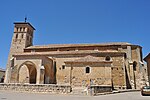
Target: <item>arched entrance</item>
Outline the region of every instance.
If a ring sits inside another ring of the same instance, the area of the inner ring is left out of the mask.
[[[17,77],[18,83],[23,83],[36,84],[36,80],[37,72],[35,64],[29,61],[27,61],[22,64],[20,66],[18,70],[18,74]]]
[[[53,79],[54,75],[52,74],[54,74],[52,70],[52,65],[47,66],[49,65],[45,65],[44,68],[44,84],[49,84],[53,83]]]

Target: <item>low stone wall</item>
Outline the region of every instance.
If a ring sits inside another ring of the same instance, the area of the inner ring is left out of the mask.
[[[35,84],[0,84],[0,90],[7,90],[14,91],[23,92],[38,93],[55,93],[62,94],[66,94],[71,92],[71,86],[61,85],[46,84],[37,84],[39,85]]]
[[[99,94],[99,93],[112,92],[112,86],[90,86],[90,94],[95,95]]]

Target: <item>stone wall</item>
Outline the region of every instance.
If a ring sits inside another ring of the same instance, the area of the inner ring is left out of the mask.
[[[72,89],[71,90],[71,86],[67,85],[69,86],[65,85],[54,85],[50,84],[52,85],[44,84],[40,85],[42,84],[38,85],[32,84],[0,84],[0,90],[7,90],[21,92],[37,93],[52,93],[65,94],[70,93]]]
[[[147,70],[148,76],[149,86],[150,84],[150,58],[148,58],[147,61]]]
[[[4,81],[4,79],[5,71],[0,70],[0,83]]]
[[[70,65],[73,67],[72,72],[71,78],[72,80],[72,85],[75,86],[85,86],[90,85],[90,81],[91,79],[91,84],[94,85],[109,85],[113,84],[111,82],[111,63],[103,64],[105,63],[88,63],[86,64],[76,64]],[[90,73],[86,73],[86,67],[89,67],[90,69]]]
[[[123,56],[117,56],[119,57],[115,56],[117,57],[112,57],[113,65],[113,67],[111,67],[112,71],[112,79],[114,87],[122,88],[126,86],[125,81],[125,71],[124,64],[124,60]]]
[[[100,93],[108,92],[112,92],[112,86],[106,86],[102,85],[104,86],[90,86],[89,94],[90,93],[92,95],[98,95]]]
[[[84,58],[85,57],[89,55],[84,55],[80,54],[80,55],[64,56],[55,57],[56,61],[57,73],[56,77],[57,81],[57,84],[70,84],[70,77],[71,73],[70,74],[71,68],[71,66],[74,67],[72,71],[72,74],[74,74],[74,77],[73,75],[71,76],[73,79],[77,78],[80,79],[80,82],[77,82],[77,80],[75,80],[77,83],[82,83],[82,79],[84,82],[84,80],[86,81],[88,76],[89,79],[87,80],[92,79],[98,78],[103,80],[104,80],[104,78],[107,77],[103,75],[107,75],[103,73],[103,71],[109,69],[107,70],[110,72],[106,72],[106,71],[104,72],[108,73],[108,75],[107,80],[109,76],[109,80],[110,78],[111,70],[110,66],[109,68],[106,67],[106,69],[103,63],[102,67],[101,64],[97,65],[93,64],[94,63],[86,64],[80,64],[70,65],[66,65],[66,63],[64,62],[68,61],[72,61]],[[105,55],[101,55],[95,54],[96,55],[91,55],[93,56],[98,59],[100,60],[98,61],[105,61]],[[88,64],[90,68],[91,67],[93,67],[89,69],[91,69],[92,73],[88,75],[85,73],[85,69],[87,66]],[[66,67],[62,68],[63,64]],[[103,78],[101,78],[101,77],[105,77]],[[109,83],[110,85],[110,82]]]

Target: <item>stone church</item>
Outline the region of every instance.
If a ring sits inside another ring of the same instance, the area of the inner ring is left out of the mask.
[[[11,44],[8,60],[4,83],[36,84],[53,84],[60,85],[58,84],[69,85],[72,87],[76,87],[97,86],[110,86],[115,89],[139,89],[141,86],[141,79],[142,81],[141,75],[143,74],[141,70],[144,66],[142,58],[142,47],[138,45],[134,45],[129,43],[124,43],[120,42],[114,43],[92,44],[61,44],[39,45],[33,45],[33,40],[34,32],[35,28],[28,22],[15,22],[14,25],[14,31]]]

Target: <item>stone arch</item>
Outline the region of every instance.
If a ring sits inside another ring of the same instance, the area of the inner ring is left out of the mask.
[[[53,84],[54,82],[54,77],[55,79],[54,72],[54,67],[53,62],[51,63],[44,64],[44,84]]]
[[[19,66],[17,75],[17,79],[18,83],[23,83],[36,84],[37,71],[36,66],[33,62],[29,61],[27,61],[23,63]]]
[[[44,65],[44,84],[49,84],[50,82],[51,77],[50,75],[51,71],[50,73],[51,69],[50,66],[46,65]]]
[[[55,74],[54,76],[55,73],[54,70],[54,66],[55,62],[54,64],[55,59],[51,57],[47,58],[49,59],[43,61],[44,73],[44,81],[43,79],[45,85],[46,84],[51,84],[55,83],[55,79],[54,81],[55,78]]]

